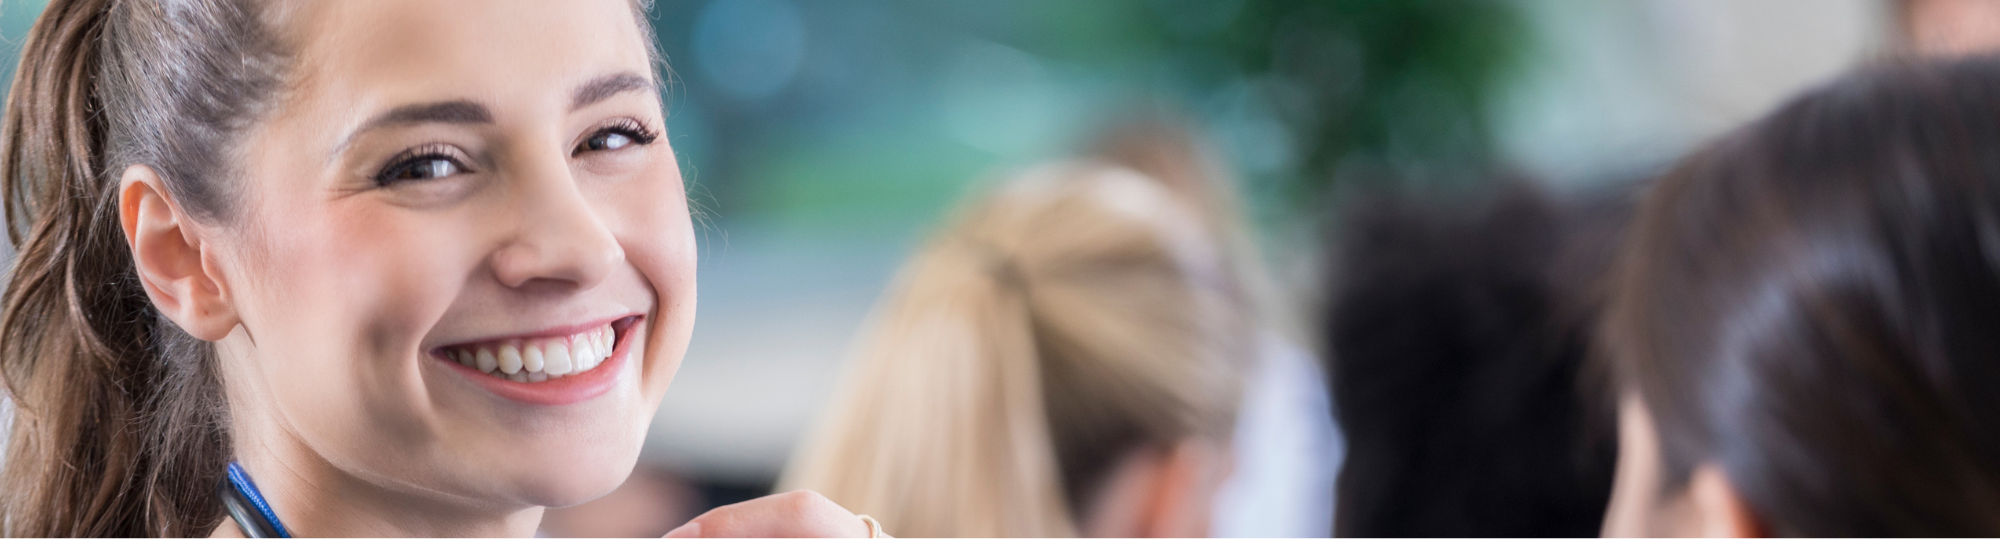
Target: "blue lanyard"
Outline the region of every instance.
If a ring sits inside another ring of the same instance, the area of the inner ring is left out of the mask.
[[[292,537],[243,468],[233,460],[228,466],[225,480],[220,493],[226,511],[247,536],[255,538],[262,537],[288,538]]]

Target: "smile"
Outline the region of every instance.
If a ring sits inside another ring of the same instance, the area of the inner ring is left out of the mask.
[[[628,363],[635,361],[633,336],[642,326],[643,316],[635,315],[614,320],[589,323],[527,335],[520,335],[440,347],[429,353],[442,365],[465,376],[477,385],[501,397],[528,404],[543,405],[563,405],[589,400],[610,390],[617,382],[620,372]]]
[[[611,324],[604,324],[578,333],[548,337],[495,341],[448,347],[440,351],[460,364],[495,377],[523,383],[538,383],[587,372],[603,364],[612,354],[616,340],[616,333]]]

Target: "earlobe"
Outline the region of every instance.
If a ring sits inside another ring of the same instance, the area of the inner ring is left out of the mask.
[[[1209,507],[1219,483],[1227,476],[1229,452],[1208,441],[1190,437],[1165,448],[1157,456],[1153,464],[1158,470],[1152,474],[1153,479],[1140,530],[1144,537],[1205,537],[1211,533]]]
[[[1699,466],[1691,475],[1688,486],[1689,500],[1697,530],[1703,537],[1767,537],[1762,522],[1719,466],[1711,463]]]
[[[1081,531],[1090,536],[1103,537],[1206,537],[1210,532],[1210,504],[1217,486],[1226,477],[1229,465],[1229,451],[1207,440],[1190,438],[1167,446],[1138,448],[1120,460],[1084,516],[1079,514]]]
[[[149,298],[162,313],[196,338],[213,341],[225,337],[238,323],[233,308],[229,303],[201,236],[183,211],[173,200],[162,179],[149,166],[133,165],[121,174],[119,193],[120,221],[134,262],[137,275]]]

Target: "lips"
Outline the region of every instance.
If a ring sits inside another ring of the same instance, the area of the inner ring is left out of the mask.
[[[548,337],[490,342],[445,348],[442,352],[462,365],[475,368],[486,374],[523,383],[539,383],[575,374],[579,375],[598,366],[611,355],[616,334],[608,323],[576,334]]]
[[[432,351],[431,355],[449,368],[471,378],[474,382],[503,397],[530,404],[559,405],[586,400],[611,389],[629,354],[628,338],[641,317],[630,316],[616,320],[588,324],[534,334],[445,346]]]

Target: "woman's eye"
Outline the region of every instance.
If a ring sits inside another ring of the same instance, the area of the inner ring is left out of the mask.
[[[622,149],[634,143],[633,139],[621,133],[608,131],[596,134],[585,140],[580,151],[601,151]]]
[[[581,141],[571,154],[575,156],[588,152],[616,151],[633,146],[651,144],[657,137],[655,132],[635,120],[624,119],[603,128]]]
[[[377,177],[377,183],[383,185],[403,181],[439,179],[463,173],[464,169],[456,160],[442,156],[420,156],[400,163],[387,169]]]
[[[588,140],[584,140],[584,150],[616,150],[632,145],[632,138],[623,134],[614,134],[614,132],[606,132],[606,134],[597,134]]]

